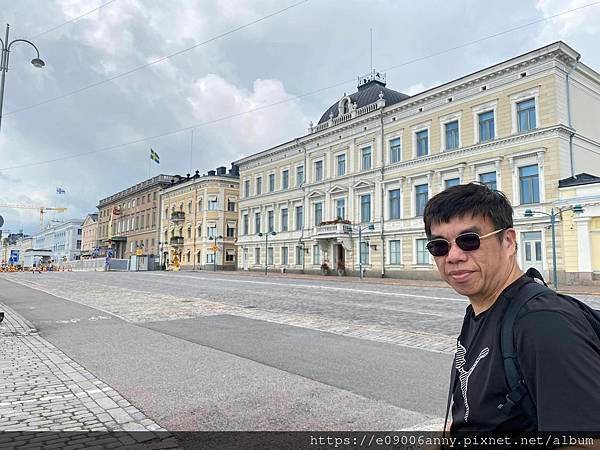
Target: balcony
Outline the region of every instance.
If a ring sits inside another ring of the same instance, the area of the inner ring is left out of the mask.
[[[314,227],[313,232],[313,236],[317,238],[330,238],[346,236],[352,234],[352,226],[348,224],[340,223],[330,224],[322,225]]]
[[[172,236],[170,239],[169,244],[174,247],[179,247],[183,246],[184,242],[184,238],[181,236]]]
[[[185,213],[182,211],[173,211],[171,214],[171,219],[170,217],[171,222],[176,223],[180,223],[184,221],[185,219]]]

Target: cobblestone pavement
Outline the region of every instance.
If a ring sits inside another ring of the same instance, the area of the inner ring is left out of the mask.
[[[408,285],[400,283],[362,283],[354,281],[332,281],[330,277],[323,281],[313,278],[260,277],[255,275],[202,272],[194,273],[135,273],[73,272],[36,275],[26,273],[5,275],[6,279],[115,315],[126,321],[138,323],[226,314],[290,325],[437,352],[452,353],[467,301],[439,283],[431,282],[419,286],[415,281]],[[600,309],[600,297],[583,295],[578,297]]]
[[[97,378],[38,335],[32,325],[7,306],[0,304],[0,309],[6,313],[5,319],[0,325],[0,338],[2,342],[0,349],[0,431],[10,433],[0,433],[0,448],[80,448],[101,445],[105,448],[132,446],[140,441],[162,441],[162,448],[173,448],[165,438],[164,429],[148,418],[113,389]],[[121,431],[150,431],[153,433],[99,433],[94,436],[81,433],[64,433],[59,436],[58,432],[90,431],[94,432]],[[42,433],[50,430],[54,433]]]

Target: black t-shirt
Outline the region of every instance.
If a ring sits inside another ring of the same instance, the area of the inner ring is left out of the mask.
[[[521,310],[515,323],[515,341],[519,364],[528,390],[537,409],[538,427],[531,423],[519,408],[514,408],[509,416],[497,409],[498,405],[505,402],[505,397],[509,390],[505,377],[500,342],[502,319],[509,303],[524,283],[533,281],[523,276],[505,289],[491,308],[476,316],[471,305],[468,306],[457,345],[456,366],[456,387],[453,394],[452,421],[451,433],[470,432],[512,432],[525,433],[539,431],[600,431],[600,340],[579,308],[576,304],[553,293],[543,294],[529,301]]]

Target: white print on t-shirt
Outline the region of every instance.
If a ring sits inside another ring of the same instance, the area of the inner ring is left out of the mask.
[[[464,421],[467,422],[469,414],[469,407],[467,393],[469,376],[470,377],[480,360],[487,356],[489,352],[489,348],[487,347],[482,350],[475,361],[472,367],[467,372],[464,368],[466,361],[465,357],[466,353],[466,349],[457,341],[456,364],[456,368],[459,373],[459,378],[461,387],[461,391],[464,399],[465,407],[465,412]]]

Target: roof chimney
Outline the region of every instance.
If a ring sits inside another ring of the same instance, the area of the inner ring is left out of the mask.
[[[207,176],[215,176],[216,172],[213,170],[209,170],[207,174],[209,175]]]
[[[217,175],[225,175],[226,173],[226,167],[222,166],[221,166],[217,168]]]

